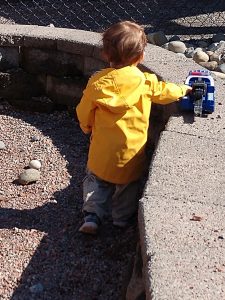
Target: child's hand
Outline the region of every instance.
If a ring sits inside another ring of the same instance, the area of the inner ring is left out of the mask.
[[[187,95],[192,91],[192,87],[188,85],[184,84],[180,85],[180,86],[182,90],[183,94],[178,100],[178,101],[182,99],[183,97]]]
[[[192,87],[187,85],[186,86],[186,91],[185,95],[187,95],[192,91]]]

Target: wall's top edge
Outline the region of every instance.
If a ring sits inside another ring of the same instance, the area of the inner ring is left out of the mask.
[[[101,34],[99,33],[81,30],[51,27],[40,26],[30,25],[12,25],[4,24],[0,26],[0,46],[24,46],[24,40],[31,40],[38,39],[43,41],[50,41],[48,40],[63,42],[80,44],[86,46],[94,46],[99,47],[101,43]],[[28,46],[32,46],[31,44]]]

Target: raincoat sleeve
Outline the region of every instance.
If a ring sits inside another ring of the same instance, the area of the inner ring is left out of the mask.
[[[95,91],[93,84],[89,82],[83,93],[83,95],[80,102],[77,106],[76,109],[77,115],[82,131],[86,134],[91,133],[94,122],[95,116],[95,112],[96,106],[94,101]]]
[[[154,103],[161,104],[168,104],[181,99],[178,99],[186,95],[191,89],[191,87],[187,85],[182,84],[180,85],[173,83],[161,81],[158,81],[158,80],[155,74],[144,73],[146,80],[146,84],[147,84],[149,88],[148,90],[150,94],[151,101]]]

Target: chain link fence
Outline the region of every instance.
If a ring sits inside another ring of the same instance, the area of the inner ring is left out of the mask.
[[[112,24],[121,20],[131,20],[143,25],[146,29],[146,33],[162,30],[167,36],[178,35],[184,38],[208,38],[216,33],[223,32],[225,28],[225,1],[221,0],[194,0],[182,0],[178,1],[172,0],[129,0],[125,1],[121,0],[2,0],[0,6],[0,23],[25,24],[48,26],[52,24],[56,27],[73,28],[100,32]]]

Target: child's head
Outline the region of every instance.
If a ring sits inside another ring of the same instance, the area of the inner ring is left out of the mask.
[[[135,64],[139,62],[143,57],[144,49],[147,43],[146,34],[145,36],[144,30],[141,26],[135,23],[128,21],[124,21],[115,24],[108,28],[103,34],[103,54],[107,60],[113,66],[120,66],[118,67],[125,66]]]

